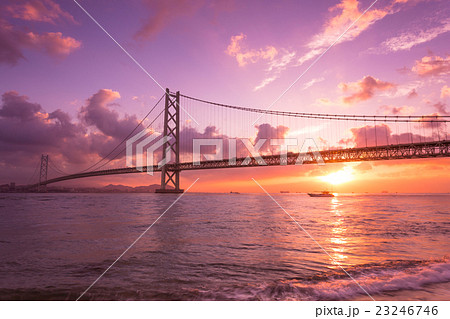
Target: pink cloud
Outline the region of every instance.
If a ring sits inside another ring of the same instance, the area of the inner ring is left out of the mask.
[[[415,108],[410,106],[401,106],[397,107],[388,105],[384,105],[379,107],[379,110],[381,110],[383,114],[388,115],[407,115],[411,114],[415,112]]]
[[[337,13],[326,21],[323,26],[323,30],[312,37],[306,46],[309,50],[297,61],[300,65],[309,60],[319,55],[328,47],[355,21],[359,18],[359,20],[340,38],[339,43],[351,41],[359,36],[364,31],[377,21],[382,19],[387,15],[393,13],[393,4],[381,9],[377,9],[373,7],[362,16],[361,16],[364,10],[360,10],[360,4],[358,0],[343,0],[339,3],[328,10],[332,13]]]
[[[405,50],[410,50],[411,48],[420,44],[428,42],[449,31],[450,31],[450,19],[446,19],[439,24],[441,25],[425,29],[418,29],[413,31],[409,31],[388,39],[381,44],[380,48],[382,52],[395,52]]]
[[[230,43],[225,52],[229,55],[235,57],[240,67],[247,65],[249,63],[255,63],[260,60],[267,60],[272,61],[278,53],[278,50],[272,46],[268,46],[262,50],[262,48],[257,50],[253,49],[252,50],[248,50],[242,47],[241,43],[247,36],[242,33],[231,37]]]
[[[81,42],[71,37],[67,36],[68,37],[63,36],[61,32],[57,32],[55,33],[51,32],[40,34],[30,32],[27,33],[28,39],[28,46],[32,48],[36,48],[42,50],[48,54],[54,57],[64,57],[68,55],[81,46]]]
[[[63,18],[73,23],[76,23],[72,15],[62,9],[58,4],[51,0],[16,0],[12,5],[6,6],[5,10],[10,13],[12,17],[24,20],[31,21],[37,21],[41,22],[54,23],[62,18]]]
[[[358,102],[367,100],[373,97],[376,91],[383,91],[391,89],[397,86],[393,83],[382,81],[371,76],[365,76],[364,78],[356,82],[346,83],[340,83],[339,86],[343,92],[351,92],[351,95],[343,98],[343,102],[347,104],[353,104]]]
[[[32,31],[28,32],[15,28],[5,21],[0,19],[0,63],[5,63],[13,65],[16,64],[19,60],[24,58],[23,51],[25,49],[30,49],[39,51],[43,51],[53,57],[62,58],[68,55],[81,46],[81,42],[69,36],[64,36],[59,32],[47,32],[39,34]]]
[[[243,43],[247,36],[242,33],[231,37],[230,42],[225,52],[229,55],[236,58],[238,64],[241,68],[250,63],[256,63],[260,61],[267,61],[267,66],[265,78],[260,83],[260,84],[254,87],[254,91],[259,90],[277,79],[282,71],[286,69],[293,59],[297,52],[291,52],[285,49],[278,49],[273,46],[269,45],[264,48],[256,49],[247,49]]]
[[[450,74],[450,55],[442,57],[438,56],[433,56],[430,52],[430,55],[426,56],[419,60],[415,61],[415,65],[412,67],[411,71],[422,77],[432,76],[445,75]]]
[[[446,85],[444,85],[441,90],[441,92],[440,97],[444,99],[444,98],[449,97],[450,97],[450,87],[449,87]]]

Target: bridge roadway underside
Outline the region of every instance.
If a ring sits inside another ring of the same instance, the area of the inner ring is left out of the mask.
[[[411,159],[450,157],[450,140],[440,141],[370,147],[342,149],[319,151],[324,163],[354,162],[388,160]],[[306,153],[289,153],[284,157],[277,155],[262,156],[264,163],[253,158],[242,158],[213,161],[202,161],[198,163],[189,162],[177,164],[167,164],[167,168],[172,171],[230,168],[258,167],[271,166],[305,164],[318,164],[317,159],[312,152]],[[50,179],[40,185],[46,185],[58,182],[75,179],[89,177],[147,172],[148,166],[142,167],[130,167],[89,172],[68,175]],[[153,172],[162,171],[156,165],[152,167]],[[29,185],[30,188],[39,186],[37,184]]]

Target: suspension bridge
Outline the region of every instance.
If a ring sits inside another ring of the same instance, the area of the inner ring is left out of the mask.
[[[450,157],[450,141],[447,136],[447,126],[450,116],[436,114],[416,116],[412,115],[371,115],[304,113],[245,107],[212,102],[189,96],[171,92],[167,89],[165,93],[156,103],[134,129],[117,144],[110,152],[88,168],[80,172],[68,174],[50,159],[48,155],[42,155],[39,168],[38,181],[28,184],[27,188],[45,191],[48,184],[82,178],[110,175],[144,173],[152,171],[161,173],[161,188],[156,192],[165,193],[179,193],[183,191],[180,187],[180,172],[186,170],[221,169],[286,165],[412,159],[446,157]],[[288,152],[282,157],[281,148],[287,150],[287,146],[277,142],[295,140],[314,140],[314,145]],[[154,149],[158,161],[164,161],[164,165],[143,165],[144,161],[139,155],[143,155],[142,151],[156,145],[160,146]],[[199,139],[211,141],[203,145],[204,157],[195,161],[194,141]],[[138,148],[142,150],[128,158],[126,167],[119,161],[130,151]],[[212,155],[217,155],[220,150],[221,159],[210,159]],[[58,176],[48,178],[50,169]],[[251,149],[258,151],[261,156],[255,156]],[[159,136],[148,140],[149,136]],[[135,145],[128,145],[134,140]]]

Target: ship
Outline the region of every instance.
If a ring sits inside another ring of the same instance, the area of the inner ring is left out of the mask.
[[[313,193],[309,193],[307,194],[311,197],[334,197],[334,194],[328,191],[320,191],[322,192]]]

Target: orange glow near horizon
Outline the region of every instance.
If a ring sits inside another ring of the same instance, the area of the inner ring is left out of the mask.
[[[325,182],[329,183],[333,185],[337,185],[351,181],[355,179],[354,175],[354,171],[352,167],[347,166],[342,169],[338,171],[324,176],[320,176],[319,179]]]

